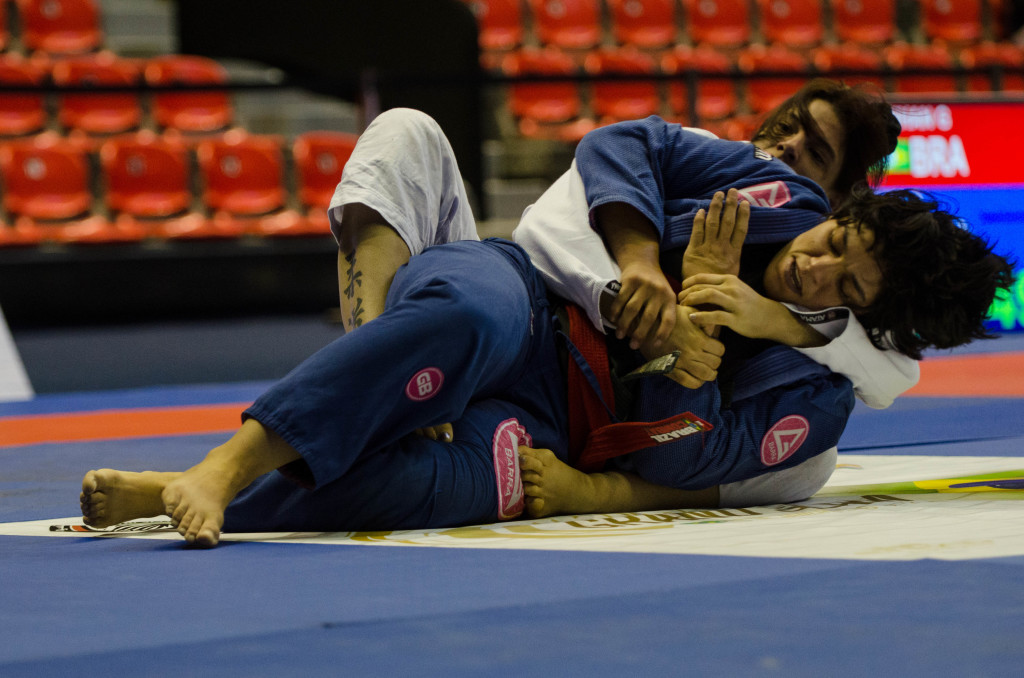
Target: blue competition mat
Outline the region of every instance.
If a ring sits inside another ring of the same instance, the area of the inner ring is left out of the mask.
[[[130,537],[51,536],[44,526],[75,517],[81,475],[92,467],[176,469],[190,465],[227,436],[223,433],[0,446],[0,578],[0,676],[47,676],[99,671],[116,675],[260,676],[317,675],[815,675],[1012,675],[1024,662],[1024,532],[1020,491],[986,497],[982,491],[953,490],[951,478],[1024,468],[1024,401],[1012,398],[904,398],[888,411],[856,410],[842,442],[836,487],[805,505],[797,518],[775,507],[749,514],[665,512],[522,524],[514,530],[390,533],[374,540],[358,535],[225,542],[213,551],[187,549],[174,535]],[[261,384],[146,389],[40,397],[29,403],[0,405],[0,418],[109,410],[245,402],[259,394]],[[892,495],[873,490],[896,478],[902,482]],[[942,490],[919,481],[946,477]]]

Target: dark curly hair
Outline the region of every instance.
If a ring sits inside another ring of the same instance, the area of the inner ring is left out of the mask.
[[[773,144],[795,133],[799,125],[810,138],[821,137],[821,132],[808,110],[813,100],[822,100],[833,106],[843,131],[843,161],[835,182],[835,192],[842,198],[848,195],[855,184],[866,181],[872,186],[878,186],[888,167],[888,158],[895,148],[901,127],[890,106],[879,93],[864,86],[849,86],[837,81],[817,77],[809,82],[771,113],[754,134],[753,142],[766,141]]]
[[[841,224],[870,229],[875,237],[871,250],[882,271],[883,287],[873,305],[857,315],[879,347],[893,348],[917,360],[925,348],[951,348],[979,338],[992,338],[983,325],[987,313],[999,290],[1008,290],[1014,282],[1013,263],[993,251],[988,240],[969,231],[959,218],[942,209],[942,205],[932,196],[908,190],[898,190],[876,193],[863,183],[853,187],[849,198],[832,215]]]

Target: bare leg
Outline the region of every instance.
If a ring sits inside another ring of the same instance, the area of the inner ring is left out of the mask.
[[[163,514],[164,508],[161,494],[168,483],[182,474],[174,472],[163,473],[148,471],[139,473],[106,469],[88,471],[83,480],[80,501],[84,522],[92,527],[103,528],[130,520],[151,517]]]
[[[344,208],[340,227],[338,268],[339,288],[342,321],[347,333],[377,317],[384,311],[387,294],[398,269],[409,261],[411,254],[405,242],[377,211],[361,203],[348,203]],[[418,435],[450,443],[454,438],[453,427],[449,422],[417,430]]]
[[[375,318],[383,312],[388,291],[397,270],[410,259],[410,251],[401,236],[374,210],[360,203],[352,203],[344,206],[339,237],[338,275],[342,320],[347,332]]]
[[[224,511],[234,497],[257,478],[300,458],[297,452],[274,433],[254,420],[249,418],[227,443],[210,451],[204,460],[167,483],[161,494],[164,511],[171,519],[180,534],[191,544],[209,547],[217,544],[224,518]]]
[[[568,514],[642,511],[705,507],[717,507],[719,503],[719,490],[717,486],[699,490],[682,490],[653,484],[633,474],[614,471],[588,474],[572,468],[560,460],[550,450],[521,447],[519,448],[521,473],[526,497],[526,512],[532,517]]]

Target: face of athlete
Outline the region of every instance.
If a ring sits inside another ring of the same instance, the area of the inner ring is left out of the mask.
[[[793,303],[812,310],[819,310],[834,306],[847,306],[858,312],[864,311],[873,304],[882,287],[882,272],[870,249],[874,243],[874,232],[867,228],[841,224],[832,218],[793,239],[772,259],[764,275],[766,296],[777,301]]]
[[[844,159],[843,135],[839,119],[832,104],[816,98],[808,107],[808,112],[815,122],[818,130],[805,130],[795,116],[785,123],[783,129],[784,136],[778,141],[759,140],[757,145],[775,157],[783,161],[799,174],[813,180],[832,198],[837,178]]]

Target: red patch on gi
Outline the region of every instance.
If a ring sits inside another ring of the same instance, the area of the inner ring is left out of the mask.
[[[498,520],[510,520],[521,516],[525,506],[525,500],[519,462],[518,451],[519,445],[532,446],[532,437],[516,419],[512,418],[499,424],[494,434],[492,451],[498,496]]]
[[[438,393],[444,380],[443,373],[437,368],[433,367],[429,367],[421,370],[414,375],[408,383],[405,389],[406,396],[413,401],[424,401],[430,399]]]
[[[791,192],[785,182],[775,181],[744,188],[738,190],[739,196],[754,205],[762,207],[779,207],[789,202],[792,198]]]
[[[809,431],[809,422],[804,417],[797,415],[789,415],[778,421],[765,435],[761,444],[761,462],[767,466],[777,465],[794,454],[807,438]]]

